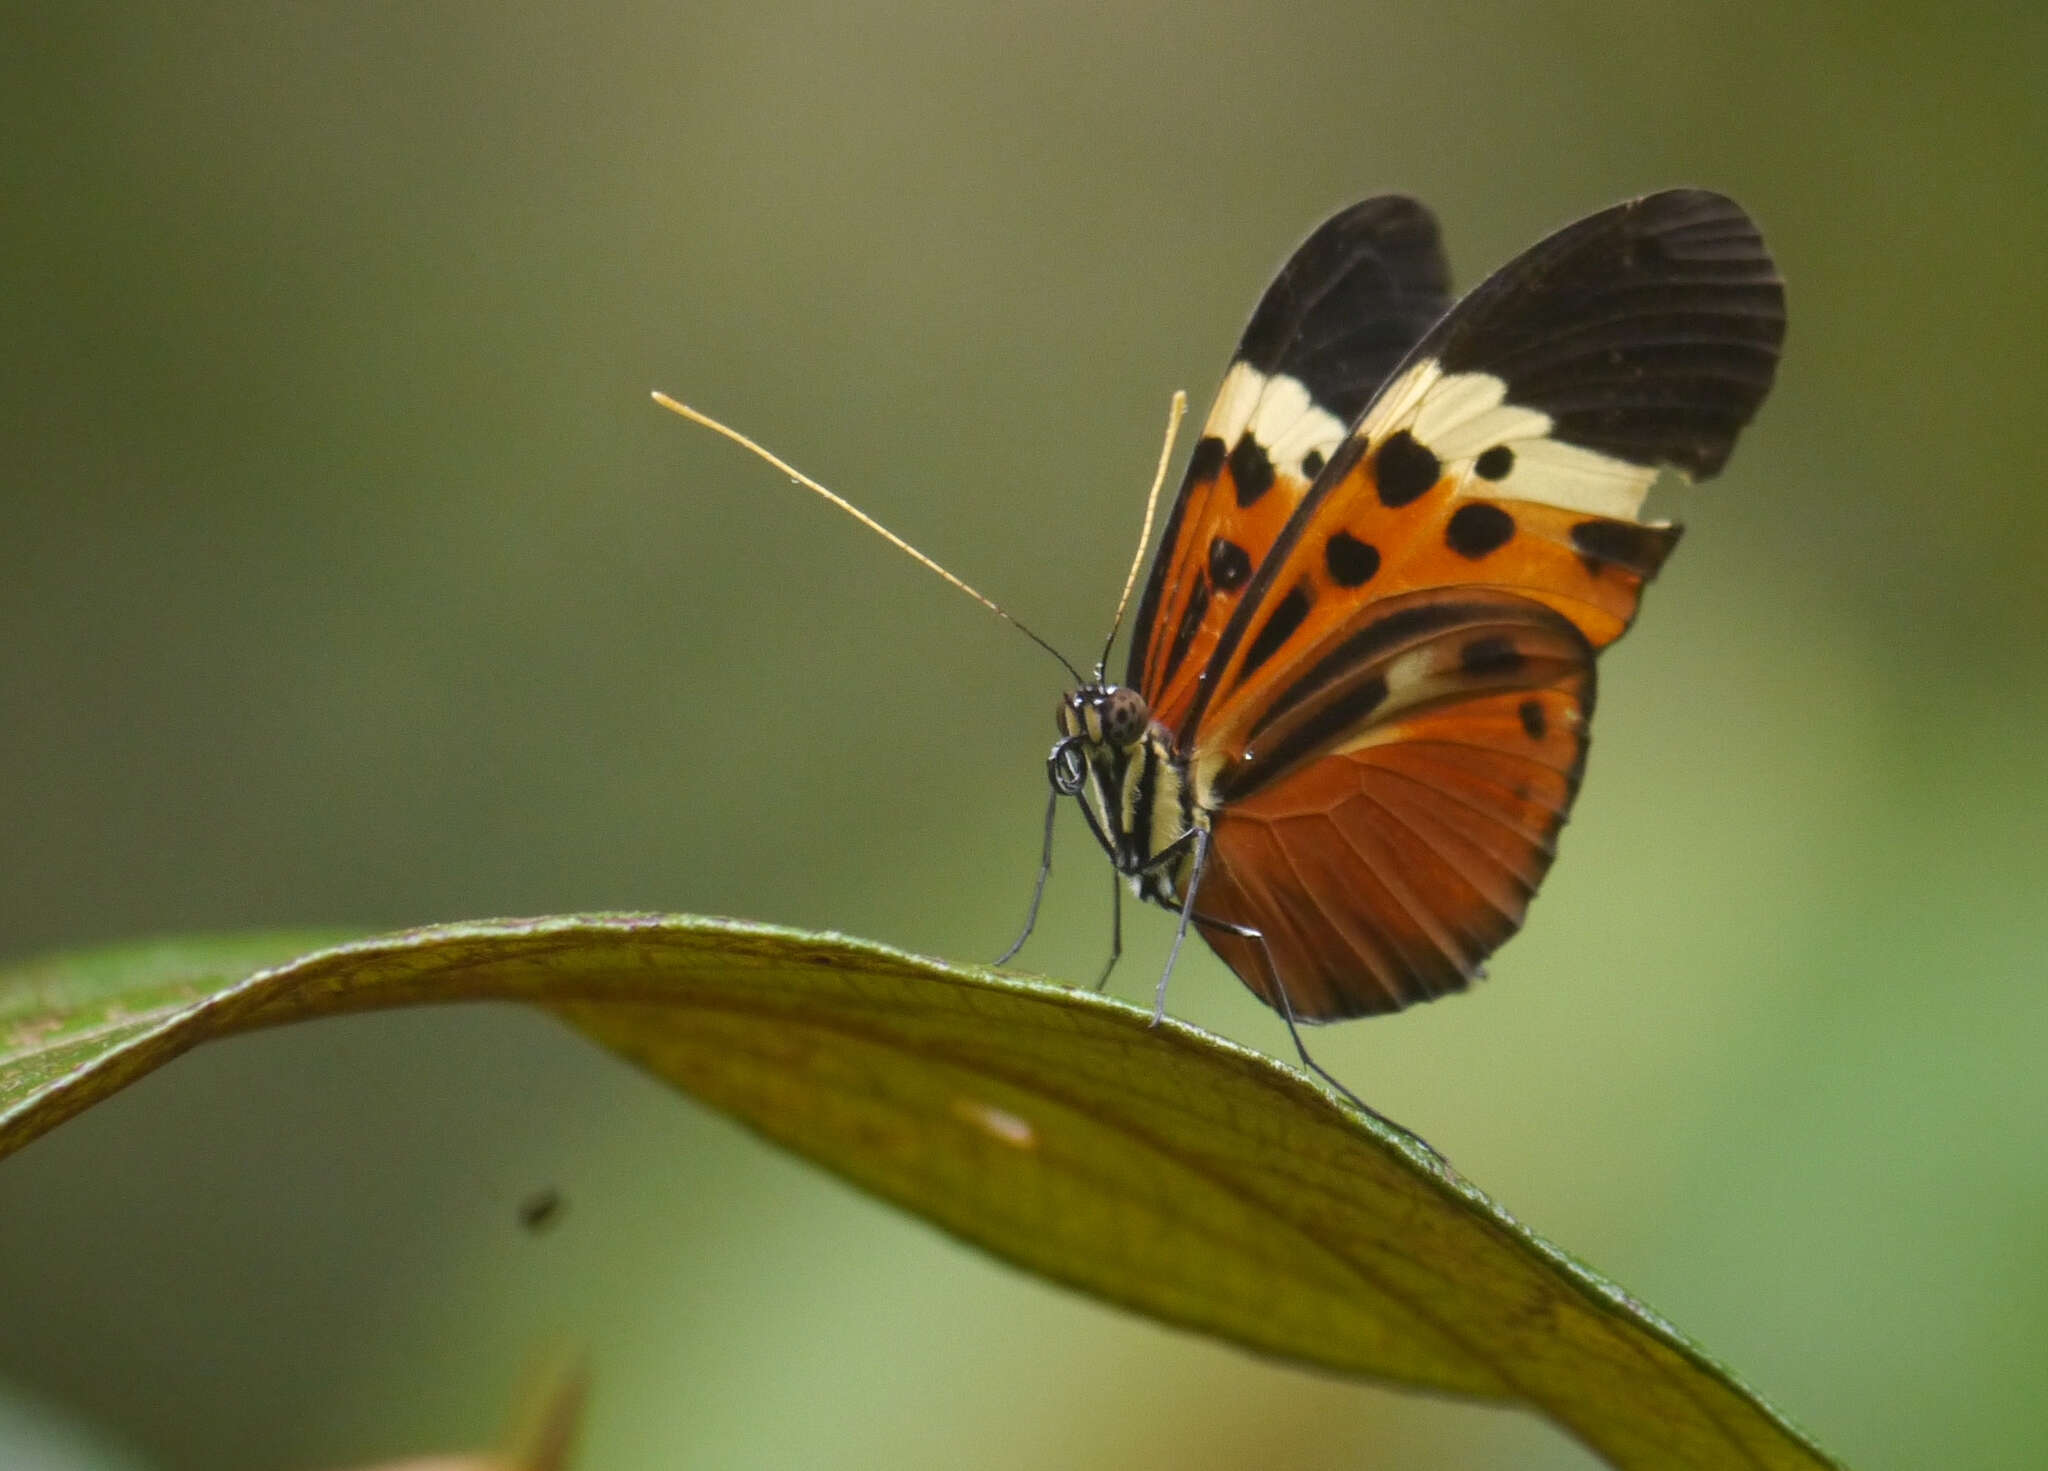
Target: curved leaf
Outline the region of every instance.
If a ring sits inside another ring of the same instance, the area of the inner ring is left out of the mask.
[[[1271,1060],[1113,999],[976,968],[948,966],[864,942],[726,921],[638,915],[444,925],[297,955],[303,936],[185,943],[49,959],[0,976],[0,1155],[200,1041],[241,1030],[355,1010],[469,999],[516,999],[543,1006],[630,1060],[855,1183],[1018,1265],[1158,1318],[1317,1367],[1534,1408],[1622,1467],[1815,1468],[1833,1464],[1764,1403],[1654,1314],[1529,1231],[1416,1143]]]

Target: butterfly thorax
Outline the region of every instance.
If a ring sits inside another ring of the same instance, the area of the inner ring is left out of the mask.
[[[1208,828],[1209,814],[1196,799],[1188,764],[1165,727],[1152,719],[1145,697],[1130,687],[1094,683],[1063,695],[1056,715],[1060,737],[1048,759],[1048,775],[1056,792],[1076,797],[1095,836],[1138,897],[1177,908],[1183,898],[1193,856],[1193,835]]]

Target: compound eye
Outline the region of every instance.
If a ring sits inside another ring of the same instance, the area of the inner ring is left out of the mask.
[[[1129,687],[1118,687],[1108,691],[1103,703],[1101,715],[1106,742],[1117,745],[1129,745],[1140,739],[1149,723],[1149,709],[1142,695]]]
[[[1069,737],[1056,744],[1048,759],[1048,773],[1051,784],[1058,794],[1070,796],[1077,795],[1083,788],[1086,772],[1086,759],[1081,748],[1083,743],[1079,737]]]

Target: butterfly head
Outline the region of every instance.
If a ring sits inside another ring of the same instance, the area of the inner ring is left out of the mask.
[[[1091,830],[1139,898],[1177,905],[1189,882],[1190,838],[1208,824],[1194,793],[1185,759],[1176,752],[1171,734],[1153,719],[1148,700],[1135,688],[1104,684],[1098,678],[1064,694],[1056,713],[1060,738],[1049,755],[1048,772],[1055,793],[1078,798]]]
[[[1074,795],[1081,790],[1090,756],[1127,752],[1144,740],[1152,722],[1147,702],[1137,690],[1124,686],[1089,684],[1063,694],[1056,713],[1057,727],[1062,738],[1055,747],[1048,767],[1053,786],[1064,795]]]
[[[1135,689],[1124,686],[1091,684],[1063,695],[1056,718],[1062,736],[1084,740],[1090,744],[1127,748],[1142,740],[1150,724],[1150,710],[1144,697]]]

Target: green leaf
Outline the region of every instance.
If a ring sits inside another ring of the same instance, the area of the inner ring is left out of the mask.
[[[1619,1467],[1812,1468],[1835,1464],[1661,1318],[1530,1232],[1415,1142],[1274,1061],[1110,998],[994,972],[933,962],[864,942],[725,921],[644,916],[601,916],[450,925],[303,952],[305,936],[198,941],[48,959],[0,975],[0,1155],[204,1039],[347,1011],[458,1000],[521,1000],[542,1006],[635,1063],[823,1166],[1014,1264],[1161,1319],[1319,1368],[1528,1407],[1550,1417]]]

